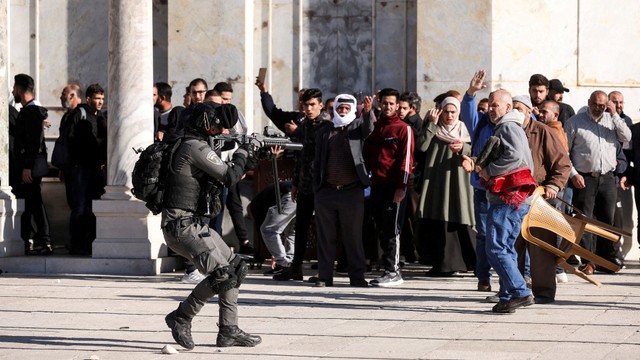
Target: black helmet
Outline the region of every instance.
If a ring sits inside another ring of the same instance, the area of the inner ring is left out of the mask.
[[[207,134],[210,127],[231,129],[238,122],[238,113],[236,107],[231,104],[220,104],[212,102],[203,102],[195,106],[188,120],[186,128],[194,132],[198,132]]]

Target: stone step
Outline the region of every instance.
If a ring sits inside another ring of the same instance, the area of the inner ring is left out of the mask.
[[[163,257],[156,259],[123,259],[83,257],[63,255],[56,255],[52,256],[17,256],[0,258],[0,270],[6,273],[30,273],[53,274],[93,274],[116,275],[156,275],[162,273],[172,272],[183,268],[183,260],[178,257]]]

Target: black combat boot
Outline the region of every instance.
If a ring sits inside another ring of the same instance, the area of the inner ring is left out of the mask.
[[[179,305],[178,309],[170,313],[165,317],[165,321],[168,327],[171,329],[172,335],[176,343],[188,350],[192,350],[195,346],[192,338],[191,331],[191,323],[192,319],[187,317],[181,310]]]
[[[229,325],[227,326],[219,326],[219,331],[216,344],[219,347],[241,346],[248,347],[253,347],[261,343],[261,337],[248,334],[243,331],[236,325]]]

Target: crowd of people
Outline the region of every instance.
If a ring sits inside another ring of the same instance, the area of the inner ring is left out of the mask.
[[[67,203],[70,209],[68,253],[74,255],[90,255],[92,242],[96,237],[95,217],[92,211],[92,200],[99,199],[104,192],[107,151],[107,120],[103,110],[105,91],[99,84],[91,84],[85,89],[83,102],[83,93],[78,85],[68,85],[63,88],[60,99],[65,112],[60,123],[60,143],[52,161],[59,170],[59,175],[65,184]],[[14,83],[12,92],[15,103],[21,106],[19,113],[14,106],[9,105],[9,135],[10,139],[9,174],[9,182],[16,197],[25,199],[25,208],[21,218],[21,237],[25,242],[25,255],[53,255],[54,247],[51,237],[48,216],[42,201],[41,186],[42,177],[49,175],[48,157],[45,142],[44,129],[50,127],[47,109],[40,104],[35,97],[33,77],[25,74],[19,74],[14,76]]]
[[[496,303],[492,312],[511,313],[520,307],[555,301],[556,283],[568,281],[553,254],[526,243],[520,234],[521,224],[530,207],[532,190],[542,185],[545,198],[561,211],[569,211],[565,203],[607,224],[625,228],[632,209],[617,207],[619,200],[632,196],[628,190],[640,180],[634,158],[640,155],[640,127],[624,114],[624,98],[621,92],[593,91],[583,111],[576,113],[562,98],[569,90],[557,79],[549,80],[541,74],[531,75],[527,94],[514,94],[504,89],[494,90],[487,99],[476,100],[476,94],[485,88],[486,72],[480,69],[472,77],[465,93],[452,90],[438,95],[423,119],[420,115],[422,100],[418,94],[385,87],[374,95],[358,98],[346,93],[324,100],[321,88],[301,89],[297,109],[286,111],[276,106],[263,80],[257,79],[262,108],[274,126],[304,147],[296,153],[292,177],[255,195],[249,209],[275,262],[269,273],[277,281],[304,281],[302,266],[310,241],[310,229],[315,229],[318,274],[307,279],[316,287],[333,287],[335,271],[346,271],[352,287],[391,287],[403,284],[402,266],[415,262],[432,266],[425,276],[449,277],[472,271],[478,279],[477,290],[492,292],[492,267],[499,278],[499,291],[486,299]],[[154,84],[154,139],[175,145],[167,175],[162,214],[163,233],[170,249],[187,259],[187,271],[182,281],[198,284],[188,298],[165,319],[177,343],[188,349],[193,348],[191,320],[208,300],[218,293],[220,308],[218,346],[256,346],[261,338],[245,333],[237,327],[237,290],[248,270],[240,255],[251,255],[255,252],[248,238],[238,184],[258,164],[260,151],[251,145],[209,140],[211,136],[227,133],[247,134],[245,117],[232,105],[233,87],[222,81],[209,90],[206,80],[197,77],[185,90],[183,106],[173,105],[171,85],[161,82]],[[96,227],[90,204],[103,194],[108,121],[102,111],[104,91],[99,84],[89,85],[84,92],[76,84],[65,85],[59,100],[66,111],[60,123],[60,134],[53,158],[65,185],[67,201],[71,210],[69,254],[90,255]],[[54,251],[40,189],[41,178],[49,173],[43,131],[48,125],[46,109],[35,100],[33,78],[21,73],[14,78],[13,95],[21,110],[10,107],[10,183],[16,196],[26,199],[21,231],[26,255],[49,255]],[[583,247],[620,267],[624,263],[619,244],[587,234],[583,235]],[[239,244],[225,244],[221,237],[221,215],[226,207],[230,215]],[[611,272],[588,261],[572,259],[587,276],[597,271]],[[539,230],[538,237],[557,247],[564,241],[548,230]],[[365,274],[376,264],[383,272],[367,281]],[[280,149],[273,148],[270,156],[280,156]]]
[[[513,95],[503,88],[492,92],[488,98],[477,100],[475,95],[485,88],[486,72],[480,69],[473,75],[465,93],[451,90],[434,97],[435,106],[420,117],[421,99],[417,93],[385,89],[358,102],[349,94],[338,94],[331,107],[324,107],[321,89],[302,89],[299,95],[299,109],[285,111],[277,107],[263,82],[256,80],[265,114],[281,130],[305,146],[298,156],[290,190],[296,214],[294,249],[270,250],[275,258],[283,258],[288,250],[288,261],[278,261],[273,273],[274,281],[302,280],[302,260],[309,245],[308,235],[313,213],[317,240],[318,274],[306,280],[319,287],[332,286],[335,270],[348,273],[351,286],[394,286],[402,284],[401,266],[415,261],[432,266],[425,276],[449,277],[464,272],[474,272],[478,279],[477,290],[492,292],[492,267],[499,276],[499,293],[487,297],[487,301],[496,303],[493,312],[512,312],[519,307],[555,301],[557,282],[567,282],[568,278],[553,254],[527,243],[520,234],[521,222],[529,209],[532,191],[539,186],[544,187],[544,197],[560,211],[570,213],[569,203],[587,216],[621,228],[632,227],[631,208],[615,206],[621,199],[630,198],[629,188],[637,182],[632,134],[638,131],[624,111],[624,96],[619,92],[594,91],[583,108],[577,114],[571,106],[563,102],[563,94],[569,91],[558,78],[550,80],[541,74],[531,75],[527,93]],[[623,255],[619,244],[586,233],[581,241],[582,246],[619,267],[623,266]],[[585,274],[611,271],[586,260],[571,258],[570,262]],[[552,245],[562,247],[564,240],[550,231],[535,230],[537,236]],[[383,270],[382,276],[363,282],[363,270],[377,263]],[[476,163],[496,142],[502,149],[498,158]],[[502,187],[503,181],[519,185],[511,188]]]

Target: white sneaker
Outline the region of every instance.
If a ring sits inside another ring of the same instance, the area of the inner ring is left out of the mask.
[[[556,276],[556,282],[559,283],[566,283],[569,281],[568,278],[567,274],[564,272],[560,273],[557,273]]]
[[[190,273],[186,273],[182,278],[181,281],[182,283],[193,284],[197,284],[201,282],[201,281],[205,279],[205,275],[204,277],[197,269]]]

